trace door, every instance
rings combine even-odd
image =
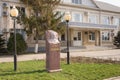
[[[74,33],[73,37],[74,35],[73,40],[73,46],[82,46],[82,32],[78,31],[74,31]]]

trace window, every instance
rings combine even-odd
[[[54,11],[54,15],[56,15],[55,18],[57,19],[57,18],[59,18],[59,17],[63,17],[61,18],[61,22],[63,22],[64,21],[64,14],[66,13],[64,11]],[[57,15],[56,14],[57,14]]]
[[[105,24],[110,24],[110,21],[108,16],[103,16],[102,19],[102,23]]]
[[[25,14],[25,8],[23,7],[21,7],[20,12],[23,12],[21,13]]]
[[[38,40],[45,40],[45,36],[43,35],[39,35],[38,38]],[[34,37],[34,40],[36,40],[36,37]]]
[[[78,32],[78,40],[81,40],[81,32]]]
[[[65,12],[64,11],[60,11],[60,16],[64,16]],[[64,17],[62,17],[61,20],[62,23],[64,21]]]
[[[119,18],[114,18],[114,23],[112,24],[116,25],[120,25],[120,21]]]
[[[39,40],[45,40],[45,36],[44,35],[40,35],[42,36],[39,36]]]
[[[64,17],[65,12],[63,11],[61,11],[61,15],[64,16],[61,18],[61,22],[64,22]]]
[[[67,3],[71,3],[71,0],[61,0],[61,2]]]
[[[97,16],[95,15],[89,15],[89,23],[93,23],[96,24],[97,22]]]
[[[89,39],[90,41],[94,41],[95,39],[95,32],[89,32]]]
[[[24,29],[16,29],[16,33],[18,33],[22,35],[25,40],[26,31],[25,33]],[[11,31],[12,34],[14,31],[14,29],[9,30]]]
[[[82,2],[82,0],[72,0],[72,3],[77,4],[81,4]]]
[[[76,22],[82,22],[82,14],[80,13],[73,13],[72,16],[72,20]]]
[[[2,13],[1,7],[0,5],[0,18],[2,14],[1,11]]]
[[[110,40],[110,32],[108,31],[103,31],[102,34],[102,39],[103,41],[107,41]]]
[[[61,37],[61,41],[65,41],[65,34],[62,34]]]

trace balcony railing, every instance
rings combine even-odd
[[[75,22],[70,22],[69,24],[71,28],[88,28],[101,29],[117,29],[117,25],[109,25],[99,24],[87,23]]]

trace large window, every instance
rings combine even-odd
[[[105,24],[110,24],[109,16],[103,16],[102,19],[102,23]]]
[[[81,13],[73,13],[72,16],[72,21],[78,22],[82,22],[82,20],[83,18]]]
[[[22,35],[25,40],[26,31],[25,33],[24,29],[16,29],[16,33],[18,33]],[[12,34],[14,31],[14,29],[9,30],[11,31]]]
[[[2,9],[0,5],[0,18],[2,15]]]
[[[72,3],[77,4],[81,4],[82,2],[82,0],[72,0]]]
[[[64,17],[65,11],[54,11],[54,16],[57,12],[57,16],[54,17],[58,18],[62,16],[61,21],[62,23],[64,21]]]
[[[95,41],[95,32],[91,32],[90,30],[89,35],[89,40],[91,41]]]
[[[120,25],[120,19],[118,18],[114,18],[114,20],[113,24],[116,25]]]
[[[89,15],[89,23],[93,23],[96,24],[97,22],[97,15]]]
[[[61,22],[65,21],[64,20],[64,17],[65,12],[64,11],[60,11],[60,15],[64,16],[62,18],[61,17]]]
[[[78,40],[81,40],[81,32],[78,32]]]
[[[45,40],[45,35],[39,35],[38,38],[38,40]],[[36,37],[34,37],[34,40],[36,40]]]
[[[110,39],[110,32],[108,31],[103,31],[102,34],[102,40],[105,41],[109,41]]]

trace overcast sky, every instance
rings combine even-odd
[[[120,0],[99,0],[97,1],[101,1],[109,3],[120,7]]]

